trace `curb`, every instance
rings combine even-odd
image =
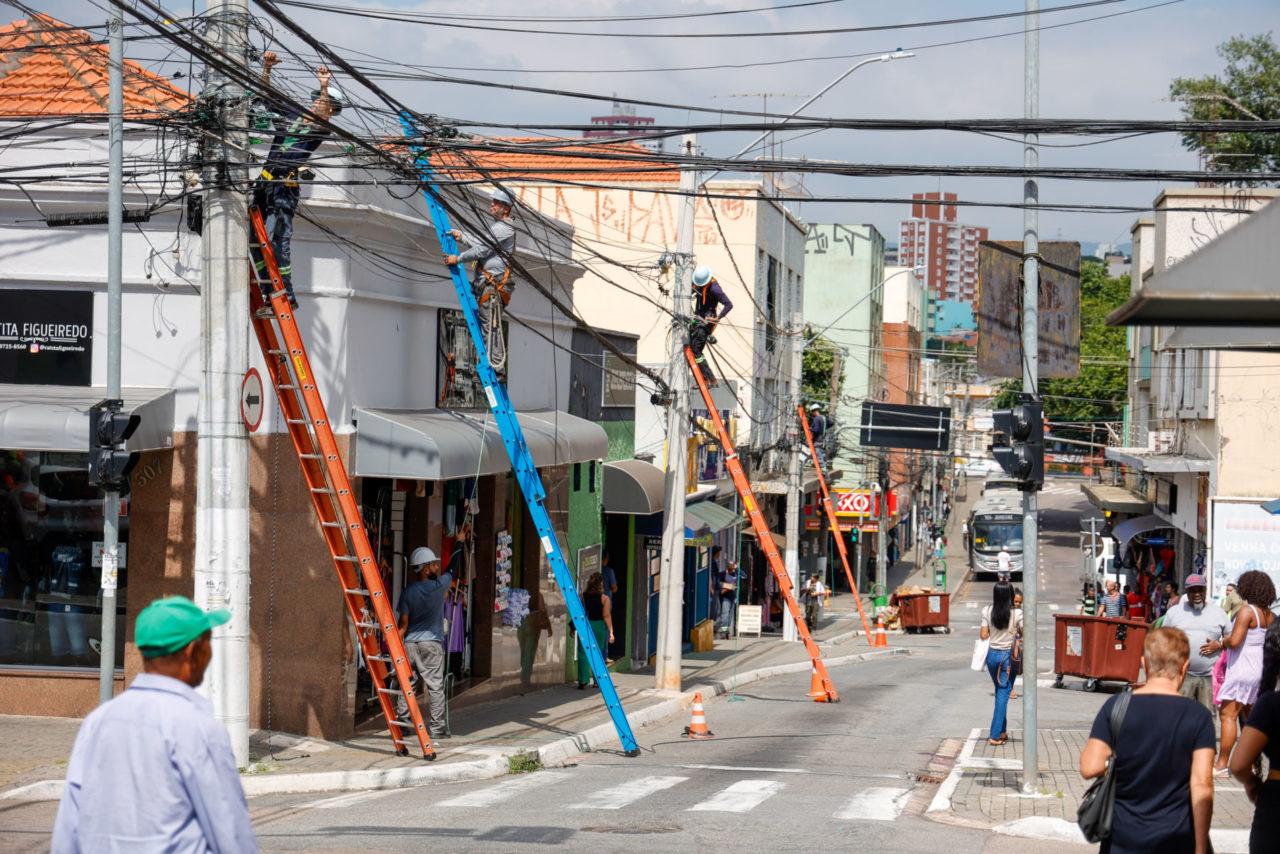
[[[495,778],[508,774],[508,759],[518,754],[536,753],[543,766],[562,766],[575,756],[620,744],[613,723],[607,722],[542,746],[533,751],[517,749],[503,752],[488,759],[450,764],[364,770],[319,772],[269,776],[241,776],[245,797],[279,794],[362,791],[407,788],[440,783],[465,782]],[[636,729],[659,723],[691,706],[695,693],[726,694],[744,685],[789,673],[806,672],[812,668],[810,662],[794,662],[747,671],[726,679],[696,683],[696,689],[677,694],[628,714],[627,721]],[[61,800],[65,780],[44,780],[0,792],[0,800],[27,802]],[[886,650],[848,655],[823,660],[829,666],[865,661],[881,656],[910,654],[906,648],[893,648]]]

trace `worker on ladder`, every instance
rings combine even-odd
[[[704,351],[710,341],[715,328],[732,309],[733,305],[716,280],[710,267],[704,265],[696,268],[692,278],[694,302],[694,316],[690,323],[689,346],[708,386],[715,387],[718,383],[705,360]]]
[[[262,213],[280,275],[291,307],[298,308],[292,282],[291,249],[294,217],[300,200],[300,180],[311,176],[305,164],[330,132],[297,112],[287,111],[273,115],[275,133],[268,156],[254,185],[252,203]],[[328,67],[320,66],[316,72],[319,89],[313,91],[310,112],[325,122],[342,110],[342,93],[332,82]],[[264,299],[269,303],[271,286],[262,254],[254,251],[253,261]],[[270,89],[272,68],[280,61],[275,52],[264,53],[261,81],[264,93]],[[272,311],[269,305],[259,308],[259,317],[271,317]]]
[[[491,364],[500,376],[505,372],[505,342],[498,342],[502,335],[500,325],[491,335],[492,319],[501,317],[503,308],[509,303],[514,288],[508,259],[514,251],[516,239],[515,229],[509,221],[514,207],[514,197],[502,187],[495,187],[490,194],[490,213],[493,218],[486,235],[481,238],[456,229],[449,232],[454,239],[471,247],[456,255],[445,255],[445,265],[474,263],[475,269],[472,278],[472,288],[481,309],[478,317]]]

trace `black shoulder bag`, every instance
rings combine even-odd
[[[1094,780],[1085,793],[1078,807],[1077,822],[1086,840],[1091,843],[1098,843],[1110,838],[1113,824],[1116,792],[1116,773],[1115,769],[1120,732],[1133,691],[1127,690],[1116,699],[1109,717],[1109,727],[1113,747],[1104,774]]]

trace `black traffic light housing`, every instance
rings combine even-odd
[[[1020,488],[1024,491],[1038,491],[1044,484],[1044,432],[1042,404],[1032,394],[1020,393],[1018,404],[1010,409],[993,411],[995,438],[991,449],[993,456],[1007,474],[1020,482]]]
[[[141,454],[127,451],[124,446],[139,426],[141,419],[140,415],[123,413],[123,400],[107,398],[90,409],[90,430],[89,479],[91,484],[107,489],[119,489],[126,484],[130,473],[137,463]]]

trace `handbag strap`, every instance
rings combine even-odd
[[[1122,725],[1133,694],[1132,689],[1126,689],[1117,699],[1111,710],[1109,718],[1109,727],[1113,745],[1118,741]],[[1113,756],[1118,753],[1117,747],[1113,746]]]

